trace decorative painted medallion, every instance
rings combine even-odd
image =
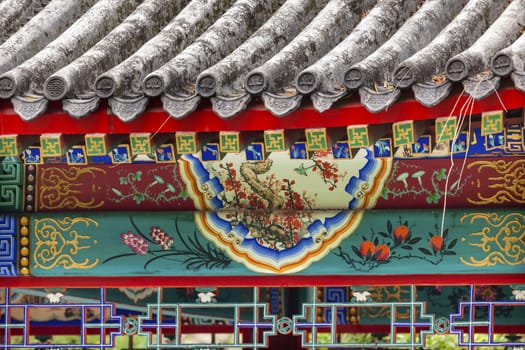
[[[180,162],[182,179],[196,208],[213,211],[195,213],[195,222],[200,232],[224,250],[234,260],[257,272],[272,273],[288,273],[300,271],[327,254],[345,238],[352,234],[361,221],[363,212],[358,210],[331,211],[332,207],[354,209],[373,207],[379,197],[385,182],[390,173],[391,163],[389,159],[374,159],[371,149],[361,149],[352,160],[337,164],[332,160],[327,160],[328,152],[313,153],[311,158],[284,162],[279,159],[290,155],[283,152],[272,153],[267,160],[255,162],[238,159],[243,154],[229,154],[219,163],[205,163],[191,155],[183,156]],[[334,194],[323,199],[315,194],[319,188],[325,188]],[[326,210],[312,212],[313,207]],[[274,162],[282,166],[273,167]]]

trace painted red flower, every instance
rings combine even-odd
[[[390,249],[387,245],[383,244],[379,244],[375,249],[375,255],[377,260],[379,261],[383,261],[387,260],[390,256]]]
[[[410,232],[408,227],[404,225],[400,225],[395,228],[393,232],[395,239],[396,242],[404,242],[407,238]]]
[[[439,236],[434,236],[430,239],[429,244],[430,248],[435,252],[437,252],[441,251],[443,247],[444,241],[443,237]]]
[[[362,256],[366,258],[374,254],[375,252],[375,246],[373,242],[369,241],[365,241],[361,243],[359,250]]]

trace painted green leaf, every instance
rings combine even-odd
[[[390,220],[387,220],[387,229],[390,234],[392,233],[392,224]]]
[[[160,184],[164,184],[164,182],[163,178],[159,177],[161,176],[155,175],[154,174],[154,178],[156,182]]]
[[[168,183],[167,182],[167,187],[169,191],[174,193],[176,191],[174,186],[172,184]]]
[[[378,234],[385,238],[387,238],[390,236],[385,232],[378,232]]]
[[[112,188],[112,190],[116,195],[121,196],[123,195],[122,192],[115,188]]]
[[[120,184],[124,185],[128,184],[128,181],[126,177],[120,177],[119,180],[120,180]]]
[[[421,240],[421,237],[418,237],[414,238],[408,241],[409,244],[413,245],[417,243]]]
[[[133,197],[133,199],[137,202],[135,203],[140,204],[145,198],[143,194],[141,193],[136,193]]]
[[[356,246],[352,246],[352,248],[354,252],[358,257],[362,258],[362,255],[358,248]]]
[[[182,189],[180,193],[180,197],[183,199],[187,199],[188,198],[188,194],[186,190],[184,189]]]
[[[302,163],[301,163],[300,167],[295,168],[294,171],[295,171],[300,175],[308,176],[307,175],[306,169]]]
[[[455,239],[451,241],[447,248],[448,249],[452,249],[456,244],[458,240],[456,239]]]
[[[420,247],[421,248],[418,248],[423,254],[428,255],[432,255],[432,254],[428,249]]]

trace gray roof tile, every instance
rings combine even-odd
[[[314,0],[79,0],[74,2],[62,0],[2,0],[0,4],[0,99],[11,99],[16,112],[25,119],[32,119],[45,112],[48,100],[62,100],[64,110],[77,119],[98,109],[100,99],[108,99],[113,112],[124,121],[135,119],[146,109],[149,99],[160,96],[165,110],[175,118],[186,117],[206,99],[211,100],[213,110],[222,118],[230,118],[249,107],[250,101],[262,99],[266,108],[276,115],[285,115],[300,107],[305,99],[311,99],[316,110],[325,111],[338,101],[358,89],[362,104],[372,112],[380,111],[395,103],[402,89],[411,89],[416,100],[426,106],[435,105],[448,96],[454,84],[463,84],[466,92],[479,100],[496,90],[503,81],[525,92],[525,0]]]

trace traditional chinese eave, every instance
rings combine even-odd
[[[186,118],[178,119],[172,118],[162,109],[160,99],[152,100],[148,109],[141,117],[129,122],[123,122],[111,112],[111,108],[103,101],[98,110],[86,117],[79,119],[72,118],[62,110],[60,101],[51,103],[45,115],[31,121],[25,121],[16,114],[7,100],[0,100],[0,134],[36,135],[50,133],[73,134],[101,133],[110,134],[126,134],[136,132],[165,133],[180,131],[207,132],[285,129],[324,128],[369,124],[389,124],[400,121],[421,120],[432,120],[437,118],[465,114],[467,103],[469,114],[478,114],[489,111],[518,109],[525,107],[525,93],[509,85],[481,100],[476,100],[456,89],[455,93],[434,107],[425,107],[412,98],[407,98],[391,106],[387,110],[376,113],[369,112],[360,102],[357,94],[342,102],[337,108],[333,108],[321,113],[315,110],[311,105],[307,105],[285,117],[277,117],[260,104],[251,107],[232,119],[223,119],[216,115],[209,104],[202,106]]]

